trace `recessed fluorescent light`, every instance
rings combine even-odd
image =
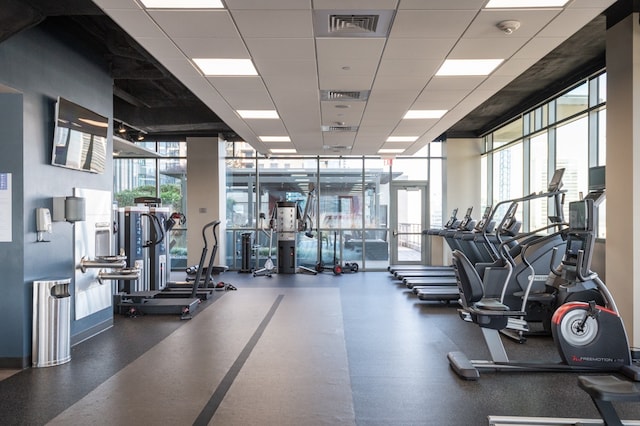
[[[403,119],[438,119],[442,117],[448,110],[408,110]]]
[[[563,7],[569,0],[490,0],[484,8],[533,8],[556,7]]]
[[[483,76],[489,74],[503,62],[503,59],[447,59],[436,73],[435,76]]]
[[[275,154],[278,153],[284,154],[287,153],[296,153],[296,150],[294,149],[270,149],[271,152]]]
[[[250,59],[237,59],[215,58],[194,58],[193,60],[195,63],[205,76],[253,76],[258,74]]]
[[[289,136],[259,136],[260,141],[265,142],[291,142],[291,140]]]
[[[389,136],[386,141],[387,142],[414,142],[420,137],[416,136]]]
[[[404,152],[404,149],[390,149],[386,148],[388,149],[379,149],[378,152],[380,154],[393,154],[400,153]]]
[[[244,119],[277,119],[279,118],[278,114],[276,110],[237,110],[238,114]]]
[[[224,6],[220,0],[141,0],[141,3],[147,8],[161,8],[184,9],[201,9],[224,8]]]

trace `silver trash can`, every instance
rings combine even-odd
[[[70,298],[69,287],[71,278],[34,281],[33,288],[33,314],[32,363],[33,367],[45,367],[58,365],[70,361]]]

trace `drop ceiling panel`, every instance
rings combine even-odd
[[[363,114],[366,103],[364,102],[354,102],[349,104],[351,108],[337,108],[336,105],[345,105],[345,103],[339,102],[323,101],[321,103],[322,123],[327,125],[332,124],[337,121],[344,122],[348,125],[354,125],[359,124]]]
[[[341,146],[350,146],[354,143],[356,132],[323,132],[323,140],[325,145],[329,145],[334,146],[338,145]]]
[[[370,60],[381,55],[385,45],[385,40],[380,38],[316,38],[317,53],[318,61],[342,59]]]
[[[182,51],[178,49],[170,39],[163,37],[141,37],[137,39],[138,43],[159,61],[162,62],[165,60],[185,60],[185,56]]]
[[[277,80],[279,77],[299,79],[310,84],[317,81],[316,76],[316,71],[317,69],[315,61],[311,60],[304,61],[302,60],[287,60],[255,59],[254,63],[259,72],[262,76],[271,80]]]
[[[234,10],[232,14],[238,28],[243,37],[248,38],[296,38],[294,37],[308,38],[313,36],[312,25],[312,16],[311,11],[293,10]]]
[[[148,10],[149,15],[160,25],[170,38],[209,37],[232,38],[239,37],[228,10],[183,10],[179,11],[173,10],[156,10]]]
[[[583,0],[579,1],[573,1],[568,4],[568,8],[572,9],[579,8],[595,8],[601,11],[613,4],[617,0]]]
[[[252,119],[250,120],[245,120],[248,126],[253,130],[256,135],[261,136],[284,136],[289,135],[282,121],[280,120],[262,120]]]
[[[497,39],[462,38],[454,48],[449,56],[449,59],[505,59],[511,56],[527,42],[527,39],[519,38],[504,38]]]
[[[570,9],[564,11],[540,33],[540,37],[568,37],[572,35],[589,22],[599,14],[599,10],[595,9]]]
[[[500,66],[493,74],[499,76],[510,76],[512,79],[518,76],[528,69],[537,62],[537,59],[528,58],[516,59],[513,58],[508,61]]]
[[[382,90],[411,90],[418,93],[424,88],[427,80],[424,76],[420,76],[409,79],[410,78],[404,78],[400,79],[394,75],[383,76],[377,75],[375,79],[372,91],[373,92],[379,89]]]
[[[281,38],[277,39],[265,38],[250,38],[245,40],[252,57],[256,60],[288,60],[315,61],[316,57],[315,52],[315,44],[313,38]]]
[[[535,9],[507,10],[502,9],[498,10],[482,10],[474,20],[464,34],[463,38],[479,38],[483,39],[490,38],[502,39],[521,38],[529,39],[535,35],[560,13],[561,9]],[[506,34],[496,26],[500,21],[511,20],[519,21],[521,25],[518,29],[511,34]]]
[[[106,11],[107,14],[134,38],[139,37],[164,37],[165,35],[155,22],[142,10],[118,9],[111,9]]]
[[[413,103],[416,97],[416,90],[403,90],[385,89],[377,88],[371,91],[370,97],[371,103],[384,102],[394,102],[400,105],[404,103],[409,104]]]
[[[428,83],[427,88],[430,90],[447,90],[451,88],[472,90],[486,78],[485,76],[445,76],[441,77],[435,77]]]
[[[313,6],[315,10],[329,10],[334,9],[338,10],[359,9],[367,10],[384,9],[395,9],[398,0],[313,0]]]
[[[271,0],[258,2],[254,0],[225,0],[225,3],[228,9],[284,9],[282,10],[291,9],[304,9],[311,10],[311,0]]]
[[[225,58],[246,59],[251,58],[243,42],[240,38],[213,38],[191,37],[189,38],[173,38],[174,42],[188,58]]]
[[[385,60],[398,59],[413,59],[417,60],[438,59],[444,59],[448,54],[458,40],[457,38],[442,39],[412,38],[390,38],[386,44],[383,57]]]
[[[298,74],[289,69],[278,74],[277,72],[271,72],[268,74],[263,74],[263,80],[274,97],[276,92],[296,90],[299,93],[303,92],[307,94],[314,93],[317,97],[318,91],[317,92],[318,85],[316,73],[302,73]],[[257,67],[261,69],[265,68]]]
[[[465,97],[470,92],[467,90],[459,90],[455,89],[445,90],[436,90],[431,87],[429,87],[420,94],[416,100],[416,103],[425,105],[427,104],[438,105],[438,109],[451,109]]]
[[[428,119],[424,120],[401,120],[393,131],[393,135],[421,136],[424,132],[433,126],[439,119]]]
[[[119,9],[142,9],[135,1],[131,0],[94,0],[93,2],[104,10]]]
[[[271,109],[275,108],[268,92],[261,79],[257,77],[210,77],[208,79],[211,83],[233,109],[247,109],[252,110]]]
[[[556,37],[539,37],[531,40],[516,53],[511,60],[520,59],[530,59],[536,61],[547,54],[564,41],[564,38]]]
[[[449,0],[401,0],[399,8],[402,9],[413,9],[417,10],[421,9],[436,10],[443,9],[447,10],[458,9],[477,10],[484,6],[487,0],[457,0],[453,1]]]
[[[393,76],[401,78],[419,78],[425,85],[428,80],[438,69],[442,65],[442,60],[423,60],[401,59],[395,59],[391,60],[383,60],[378,71],[378,76]]]
[[[390,34],[390,38],[402,37],[411,38],[455,38],[460,36],[474,18],[476,11],[458,10],[459,11],[445,10],[440,10],[436,11],[428,10],[399,10],[396,15],[392,29]]]
[[[352,75],[338,76],[327,76],[319,75],[319,86],[321,90],[368,90],[371,88],[373,81],[373,75],[365,76]]]
[[[365,81],[372,81],[375,75],[379,60],[379,57],[374,57],[369,60],[358,60],[352,59],[347,61],[341,60],[320,60],[318,64],[318,72],[321,80],[324,80],[332,78],[361,78]],[[356,85],[353,89],[359,89]],[[348,69],[343,69],[344,66]]]

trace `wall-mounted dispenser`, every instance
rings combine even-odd
[[[40,242],[49,242],[44,239],[44,233],[52,233],[52,224],[50,210],[47,208],[36,208],[36,221],[37,241]]]
[[[65,197],[53,197],[53,221],[66,221],[72,223],[85,220],[86,214],[85,198],[74,196],[69,196]]]

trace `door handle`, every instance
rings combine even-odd
[[[398,235],[397,229],[396,231],[395,228],[392,232],[392,234],[394,237]]]

